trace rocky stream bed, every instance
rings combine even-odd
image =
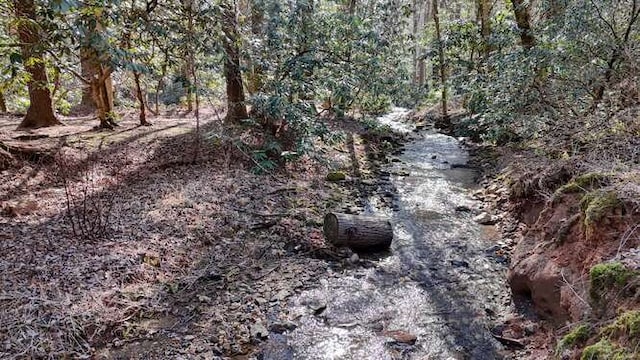
[[[348,206],[344,211],[390,216],[394,229],[394,239],[391,249],[385,253],[353,255],[349,260],[352,266],[333,270],[329,267],[325,276],[321,276],[317,286],[288,299],[286,318],[271,319],[277,323],[292,325],[270,333],[261,347],[259,358],[264,360],[287,359],[498,359],[513,358],[513,352],[507,351],[494,332],[495,325],[503,323],[513,307],[506,280],[508,260],[491,230],[492,219],[482,212],[483,204],[472,197],[477,172],[468,165],[469,155],[457,139],[426,129],[419,130],[407,120],[408,110],[394,109],[391,113],[378,119],[380,123],[406,134],[409,140],[378,173],[376,182],[366,184],[373,189],[358,210]]]

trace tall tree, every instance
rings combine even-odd
[[[529,1],[525,0],[511,0],[516,21],[516,23],[520,31],[521,43],[524,49],[527,50],[531,48],[535,45],[536,41],[531,29],[531,19],[529,5]]]
[[[29,95],[30,104],[26,114],[18,128],[36,128],[52,126],[61,124],[55,115],[53,111],[51,94],[48,87],[49,83],[45,66],[45,61],[43,55],[43,46],[41,37],[39,31],[39,23],[36,11],[36,6],[33,0],[12,0],[16,18],[17,32],[21,45],[21,51],[24,66],[30,77],[27,83]]]
[[[114,91],[111,75],[114,71],[111,54],[110,55],[111,46],[105,34],[105,10],[103,6],[99,6],[99,2],[86,7],[79,18],[82,37],[80,41],[82,61],[85,61],[89,68],[89,78],[80,77],[83,82],[88,85],[91,92],[91,96],[96,107],[97,114],[101,128],[111,129],[117,125],[114,114]]]
[[[490,0],[476,0],[477,10],[476,16],[477,20],[480,26],[480,32],[483,44],[482,45],[482,50],[486,55],[492,50],[490,42],[491,30],[491,10],[492,5]]]
[[[6,101],[4,95],[4,94],[0,89],[0,114],[8,112],[7,111]]]
[[[438,0],[432,0],[432,13],[435,26],[437,42],[438,44],[439,68],[440,78],[442,89],[441,95],[442,115],[444,120],[444,125],[448,127],[450,124],[449,122],[448,109],[447,79],[445,58],[444,51],[444,43],[442,37],[440,25],[440,21]]]
[[[240,40],[237,25],[235,5],[233,0],[225,0],[221,5],[221,22],[223,33],[223,45],[225,53],[224,72],[226,83],[227,105],[227,119],[231,121],[236,121],[248,117],[245,101],[245,96],[243,86],[242,75],[240,65],[240,51],[238,41]]]

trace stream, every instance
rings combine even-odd
[[[506,266],[491,255],[495,242],[485,234],[485,228],[473,221],[474,213],[468,210],[478,207],[479,203],[471,198],[476,172],[466,166],[469,156],[456,139],[429,129],[416,133],[394,162],[383,168],[379,192],[391,190],[394,194],[393,209],[380,206],[375,197],[370,198],[364,209],[370,212],[391,217],[394,230],[394,239],[390,252],[371,258],[363,255],[359,264],[321,279],[317,287],[303,292],[290,300],[291,313],[296,314],[296,329],[282,334],[271,334],[260,357],[265,360],[291,359],[505,359],[508,354],[488,330],[499,316],[509,311],[510,297],[506,284]],[[381,124],[385,124],[400,132],[411,133],[415,126],[405,123],[408,111],[396,107],[392,112],[377,119]]]

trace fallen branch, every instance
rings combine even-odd
[[[496,334],[489,329],[487,327],[487,329],[494,338],[498,341],[504,345],[511,347],[522,349],[525,348],[525,344],[520,341],[516,339],[504,337]]]

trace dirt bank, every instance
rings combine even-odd
[[[640,206],[627,189],[638,184],[638,170],[613,171],[585,166],[582,158],[557,159],[553,160],[522,147],[477,147],[477,163],[484,171],[483,190],[476,195],[490,205],[492,215],[499,219],[496,228],[505,243],[513,244],[510,251],[509,281],[514,298],[520,305],[521,318],[509,325],[527,345],[530,358],[597,359],[612,358],[615,354],[625,359],[639,358],[637,342],[631,334],[638,334],[640,323],[634,316],[640,308],[640,252],[638,248],[640,241]],[[534,319],[540,325],[538,331],[527,334],[519,330],[525,320]]]

